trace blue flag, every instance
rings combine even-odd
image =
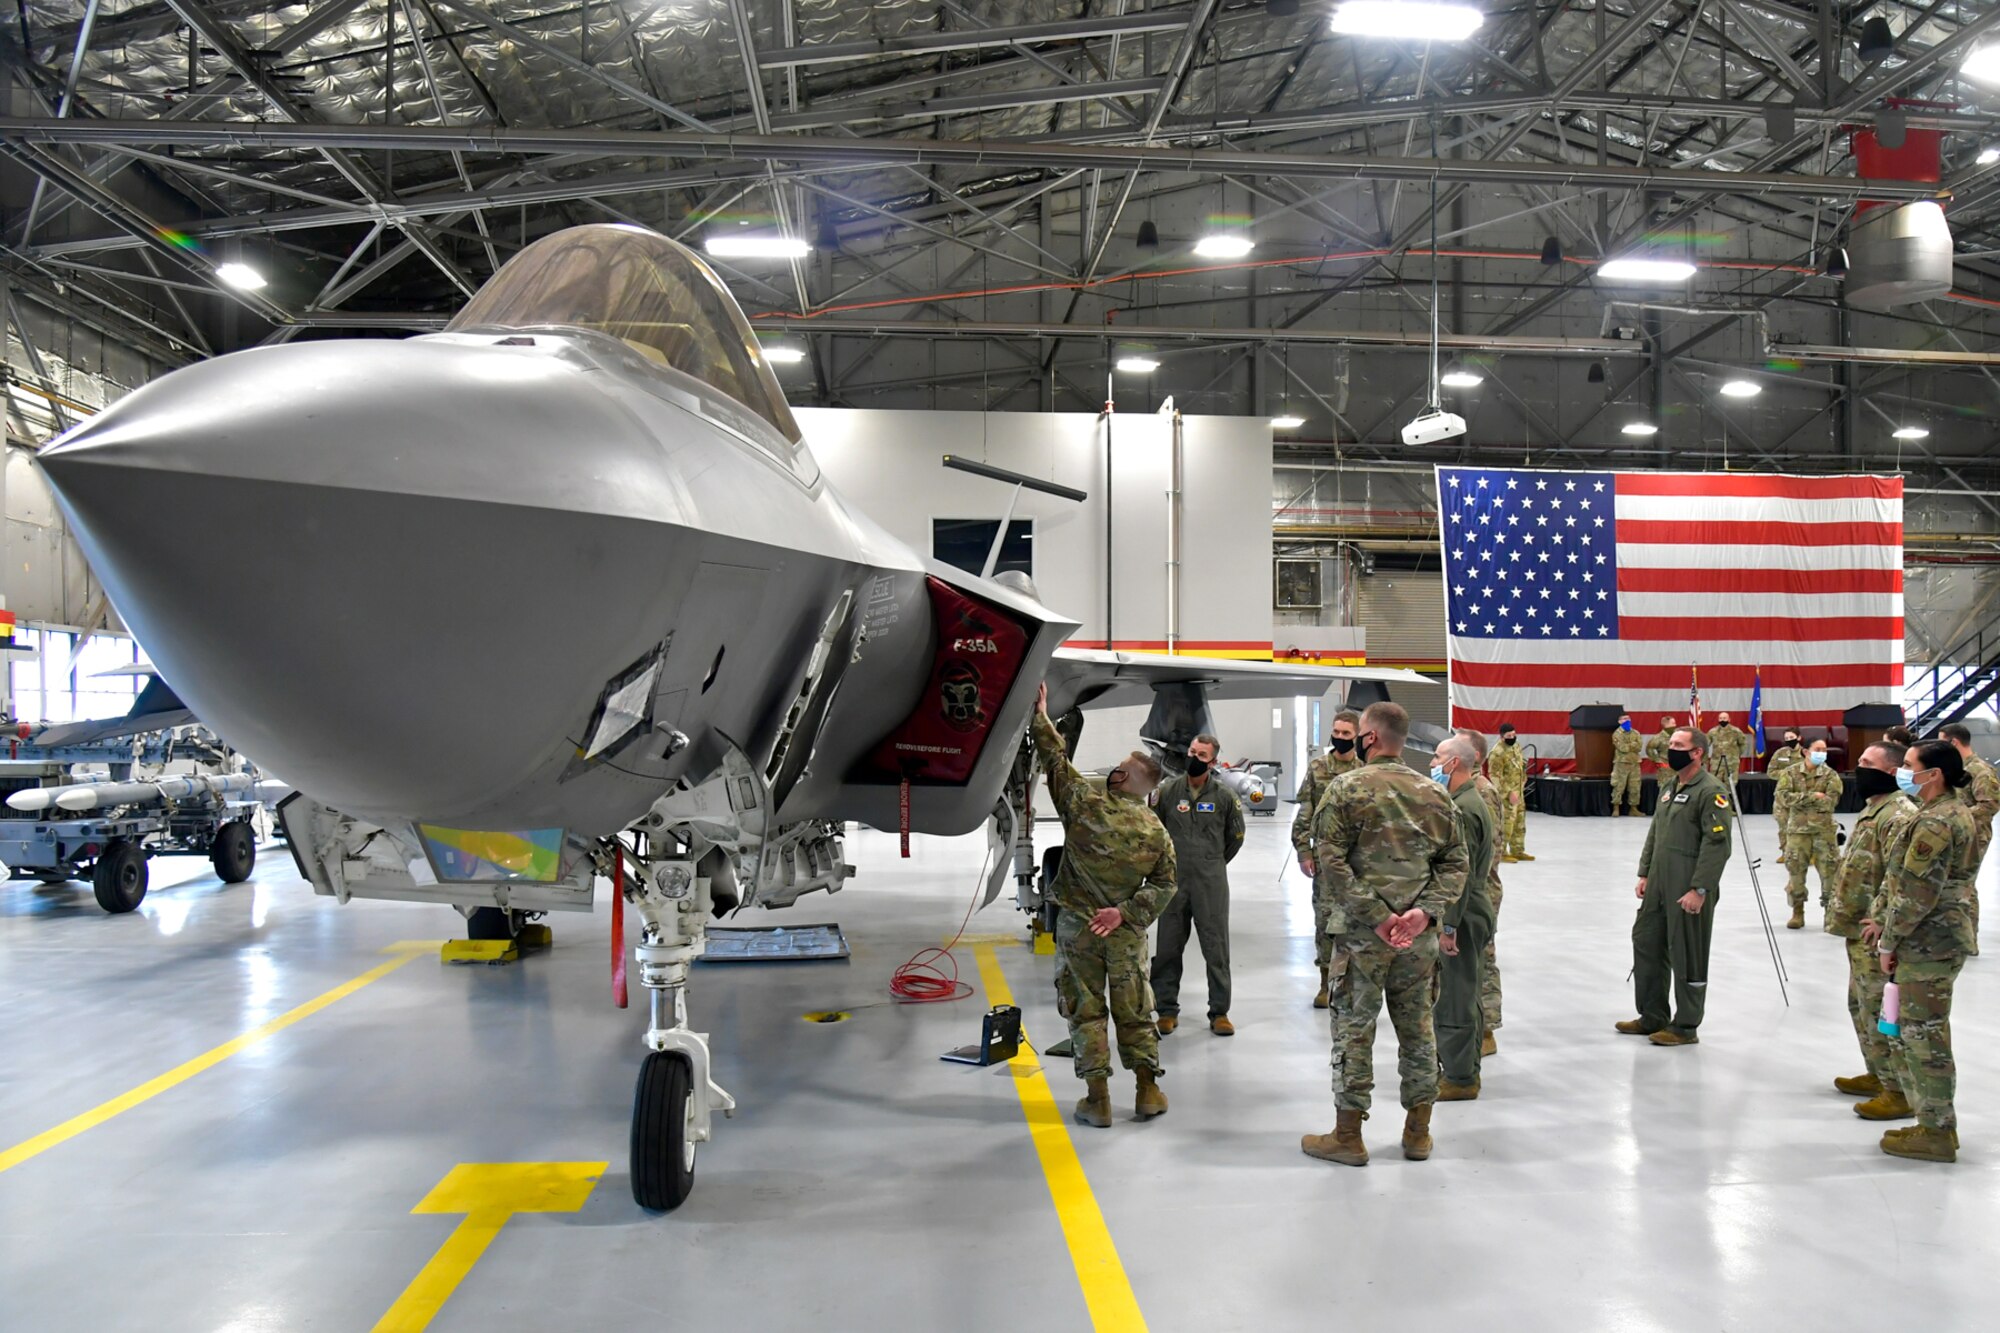
[[[1761,696],[1761,668],[1758,668],[1753,679],[1753,691],[1750,704],[1749,721],[1749,729],[1754,739],[1754,753],[1761,757],[1766,749]]]

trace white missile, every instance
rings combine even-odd
[[[1249,771],[1224,768],[1212,769],[1213,776],[1222,784],[1234,792],[1247,806],[1261,808],[1271,797],[1270,788],[1262,777]]]
[[[251,773],[218,776],[196,775],[163,778],[152,781],[84,784],[30,789],[11,794],[6,800],[10,808],[24,812],[37,812],[54,808],[76,812],[120,806],[185,801],[248,791],[256,781]]]

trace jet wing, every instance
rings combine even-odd
[[[1074,707],[1142,706],[1152,704],[1156,690],[1163,686],[1198,686],[1207,701],[1276,698],[1319,694],[1342,681],[1367,681],[1396,685],[1436,685],[1435,681],[1416,672],[1395,668],[1367,667],[1323,667],[1187,656],[1059,648],[1044,675],[1049,688],[1051,713],[1058,716]]]

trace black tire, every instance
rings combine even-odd
[[[474,909],[468,919],[468,940],[512,940],[526,922],[527,913],[507,910],[491,906],[482,906]]]
[[[254,833],[247,822],[237,821],[225,824],[219,829],[211,851],[211,860],[217,875],[226,884],[239,884],[249,879],[255,866],[256,850]]]
[[[695,1164],[695,1145],[687,1130],[691,1095],[691,1066],[685,1057],[671,1052],[650,1052],[642,1064],[636,1088],[631,1127],[630,1173],[633,1196],[638,1206],[653,1211],[670,1211],[680,1206],[692,1189]]]
[[[1061,866],[1064,852],[1064,845],[1059,844],[1043,849],[1039,889],[1042,929],[1053,937],[1060,908],[1056,905],[1052,892],[1054,883]]]
[[[131,840],[115,839],[105,845],[97,860],[93,874],[93,889],[97,901],[106,912],[116,914],[128,913],[136,909],[145,897],[150,879],[144,848]]]

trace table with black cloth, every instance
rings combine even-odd
[[[1529,779],[1525,796],[1528,810],[1558,816],[1611,816],[1610,785],[1607,779],[1542,776]],[[1744,774],[1736,783],[1740,813],[1758,815],[1772,813],[1776,781],[1762,775]],[[1857,813],[1862,807],[1852,776],[1843,775],[1843,795],[1836,808],[1838,813]],[[1641,781],[1641,811],[1650,816],[1657,803],[1658,779],[1649,775]]]

